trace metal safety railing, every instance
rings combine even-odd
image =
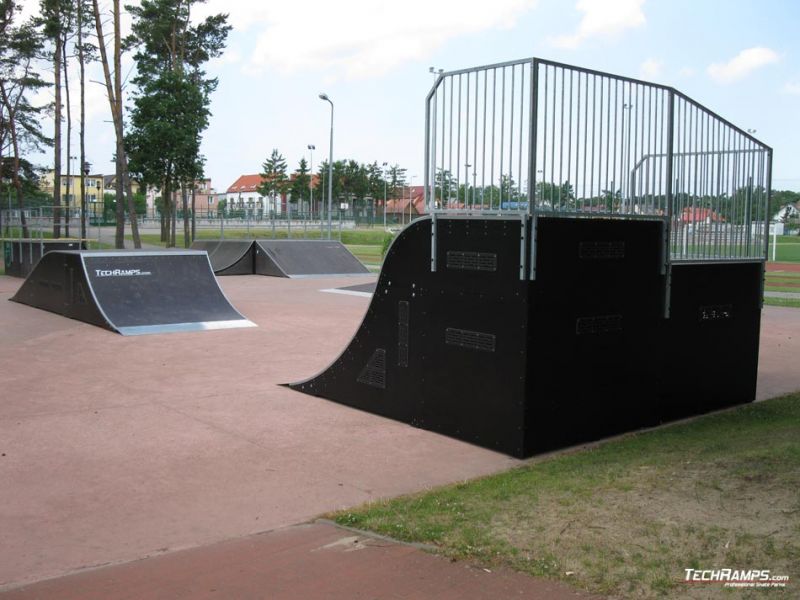
[[[440,74],[426,99],[425,200],[432,215],[563,216],[663,220],[667,233],[666,261],[765,259],[766,255],[772,150],[754,137],[671,87],[540,59],[532,58]]]

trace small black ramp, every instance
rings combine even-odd
[[[368,269],[339,241],[327,240],[255,240],[255,270],[256,274],[284,277],[304,277],[322,275],[352,275],[369,273]]]
[[[47,253],[39,262],[12,300],[96,325],[127,335],[234,328],[256,326],[232,307],[214,277],[206,252],[190,251],[139,251],[127,252],[55,251]]]
[[[209,250],[209,257],[213,270],[216,275],[245,275],[254,273],[254,245],[252,240],[217,240],[212,250]]]

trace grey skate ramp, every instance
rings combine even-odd
[[[326,275],[360,275],[369,273],[368,269],[340,242],[329,240],[255,240],[255,270],[256,274],[284,277],[304,277]]]
[[[245,275],[254,273],[254,245],[252,240],[203,240],[192,243],[192,250],[204,250],[208,252],[213,271],[217,275]]]
[[[206,251],[183,251],[124,252],[51,251],[41,259],[12,300],[86,322],[126,335],[219,329],[256,326],[234,309],[221,291],[213,274]]]

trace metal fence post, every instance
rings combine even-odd
[[[665,173],[666,181],[666,216],[664,232],[664,263],[662,269],[665,277],[664,286],[664,318],[668,319],[670,315],[671,289],[671,237],[673,213],[673,177],[674,143],[675,132],[674,113],[675,96],[674,91],[671,87],[668,91],[667,140]]]

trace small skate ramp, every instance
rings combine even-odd
[[[210,262],[215,275],[245,275],[254,273],[254,261],[253,242],[249,240],[203,240],[192,243],[192,250],[204,250],[208,253]]]
[[[352,275],[369,274],[368,270],[341,242],[330,240],[255,240],[255,270],[256,274],[284,277],[304,277],[324,275]]]
[[[232,307],[218,286],[205,251],[181,251],[125,252],[51,251],[41,259],[12,300],[96,325],[126,335],[219,329],[256,326]]]

